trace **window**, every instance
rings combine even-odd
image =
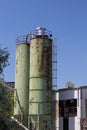
[[[59,116],[62,117],[72,117],[77,115],[77,99],[72,99],[68,100],[60,100],[59,103]]]

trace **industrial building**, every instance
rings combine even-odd
[[[58,89],[57,86],[57,47],[54,41],[53,40],[52,33],[44,28],[40,27],[35,29],[35,31],[17,39],[16,50],[16,60],[15,79],[15,83],[14,104],[14,117],[18,119],[19,123],[20,122],[30,130],[78,130],[86,130],[87,128],[87,86],[85,86],[77,88],[70,88]]]
[[[49,130],[47,129],[53,130],[52,107],[52,92],[53,86],[55,87],[57,86],[56,81],[57,80],[56,75],[56,67],[57,67],[56,63],[56,58],[55,52],[56,52],[54,48],[56,48],[53,42],[52,35],[52,33],[44,28],[40,27],[37,27],[34,32],[30,33],[23,37],[19,37],[17,40],[16,49],[16,63],[15,82],[15,86],[14,105],[14,117],[15,117],[22,123],[31,130]]]
[[[54,91],[53,94],[53,99],[55,102],[56,110],[55,114],[56,112],[55,125],[56,126],[55,129],[58,130],[78,130],[76,129],[81,130],[87,130],[87,86],[81,86],[83,87],[75,88],[67,88],[59,89],[58,91]]]
[[[78,127],[78,130],[86,130],[87,128],[87,86],[80,86],[82,87],[74,88],[64,88],[56,90],[52,90],[52,99],[53,105],[52,103],[53,109],[52,107],[53,111],[52,109],[53,113],[52,115],[53,125],[54,123],[53,127],[53,130],[77,130]],[[14,82],[6,82],[6,87],[9,88],[14,88]]]

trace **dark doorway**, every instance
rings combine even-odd
[[[69,130],[69,126],[68,117],[64,117],[63,120],[63,130]]]

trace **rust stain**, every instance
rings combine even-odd
[[[50,90],[51,88],[50,84],[51,78],[50,79],[51,75],[51,69],[50,71],[51,65],[51,52],[50,54],[51,49],[50,46],[47,50],[46,57],[46,67],[47,65],[46,69],[46,73],[45,71],[47,78],[47,90]]]
[[[36,62],[37,65],[39,76],[47,78],[46,79],[46,83],[47,87],[46,85],[47,90],[50,90],[52,86],[51,84],[52,76],[52,62],[51,64],[52,58],[52,45],[51,44],[47,44],[46,46],[46,41],[43,41],[41,44],[43,43],[43,45],[41,45],[39,44],[40,40],[41,39],[36,39],[35,44],[35,48],[36,52],[35,50],[37,57],[37,64]]]
[[[46,101],[49,102],[51,101],[51,97],[49,91],[48,94],[46,97]]]
[[[17,64],[18,66],[18,60],[16,60],[16,75],[18,73],[18,69]]]
[[[53,109],[52,113],[55,119],[57,119],[59,116],[58,117],[59,113],[59,105],[57,101],[54,101],[53,104]]]
[[[37,61],[38,66],[39,65],[40,59],[38,54]]]

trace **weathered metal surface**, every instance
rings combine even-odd
[[[53,125],[52,120],[50,115],[37,115],[39,116],[35,115],[33,115],[29,117],[29,129],[32,130],[54,130],[53,127]]]
[[[36,33],[36,35],[43,35],[44,37],[46,29],[42,27],[37,27],[35,31]]]
[[[58,99],[59,96],[57,91],[53,91],[52,96],[53,109],[52,114],[53,112],[53,117],[56,121],[57,118],[59,118],[59,97]]]
[[[37,38],[33,38],[30,42],[30,73],[29,94],[29,115],[32,119],[31,123],[33,123],[33,125],[39,125],[34,129],[43,130],[44,130],[43,123],[44,122],[48,122],[52,121],[52,92],[51,94],[52,86],[52,40],[48,38],[36,37]],[[37,121],[38,123],[38,124],[36,123]],[[52,125],[48,126],[51,127],[51,126]],[[48,124],[50,124],[49,122]],[[46,127],[48,127],[47,125]]]
[[[29,95],[28,91],[29,89],[29,44],[25,44],[23,43],[21,44],[17,44],[16,47],[16,65],[15,80],[15,88],[16,92],[15,90],[14,106],[14,115],[20,116],[23,123],[23,124],[27,125],[28,121],[28,109]]]
[[[59,96],[57,91],[52,91],[52,105],[53,103],[52,108],[52,112],[53,126],[54,130],[58,130],[59,122],[59,97],[58,99]]]

